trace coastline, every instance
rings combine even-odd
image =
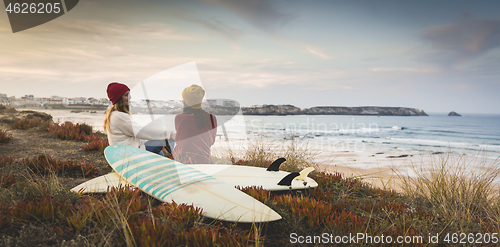
[[[232,232],[255,231],[261,244],[283,246],[290,242],[281,232],[292,233],[307,230],[304,235],[321,235],[326,230],[343,234],[368,232],[372,237],[380,234],[398,236],[400,228],[406,232],[415,231],[414,235],[426,235],[430,233],[452,234],[460,230],[471,231],[478,229],[482,232],[497,232],[500,203],[498,199],[498,184],[494,179],[499,173],[499,165],[481,168],[481,160],[462,161],[464,156],[453,156],[449,153],[441,153],[429,156],[425,155],[387,158],[388,153],[380,154],[382,160],[392,160],[393,166],[377,166],[365,167],[340,160],[359,159],[359,153],[337,152],[332,154],[333,162],[329,164],[312,164],[317,170],[308,175],[319,183],[317,188],[276,193],[253,187],[241,188],[244,192],[267,205],[281,215],[282,220],[266,223],[255,229],[254,225],[216,222],[219,227],[221,223]],[[135,230],[146,221],[154,220],[156,227],[150,223],[145,233],[166,233],[159,226],[176,227],[175,233],[167,230],[167,234],[189,233],[190,238],[181,238],[187,243],[204,236],[192,235],[195,230],[212,229],[213,219],[186,212],[186,206],[159,202],[136,190],[126,188],[112,189],[105,194],[88,194],[83,196],[70,191],[74,186],[112,171],[101,150],[83,150],[84,142],[77,139],[64,140],[44,125],[26,129],[13,128],[11,124],[22,118],[31,119],[41,113],[26,112],[21,114],[6,114],[0,118],[0,127],[13,137],[0,148],[0,166],[2,191],[0,201],[6,202],[0,208],[0,241],[8,242],[17,241],[27,246],[40,245],[35,243],[63,243],[70,240],[81,241],[84,237],[86,243],[102,243],[99,232],[108,231],[114,233],[114,246],[124,246],[129,232],[122,234],[124,224],[132,227],[132,233],[137,241],[147,239]],[[311,150],[297,143],[288,149],[283,145],[274,149],[248,148],[257,155],[253,160],[250,156],[236,164],[264,167],[276,156],[285,155],[290,163],[284,163],[283,170],[294,171],[310,165]],[[187,216],[192,222],[182,226],[171,220]],[[216,227],[207,237],[224,235],[226,230]],[[476,169],[473,173],[463,170],[454,170],[451,164]],[[75,170],[64,170],[67,162],[79,162]],[[433,171],[419,165],[427,162],[434,164]],[[256,243],[252,240],[243,239],[243,245]],[[388,225],[398,231],[387,233]],[[355,222],[359,222],[355,229],[347,230]],[[408,173],[412,171],[420,172],[413,177]],[[165,216],[153,212],[168,212]],[[21,235],[22,229],[30,229]],[[175,213],[171,209],[182,209]],[[75,238],[75,231],[79,231],[79,235]],[[302,222],[295,225],[289,222]],[[454,205],[463,205],[457,209]],[[80,164],[88,164],[86,168]],[[226,242],[231,240],[216,240]]]
[[[400,188],[397,174],[412,174],[411,166],[426,167],[429,162],[433,159],[433,156],[445,155],[451,153],[446,151],[434,152],[424,152],[416,150],[407,150],[395,148],[382,148],[372,147],[356,149],[350,149],[344,150],[326,145],[311,144],[307,141],[264,141],[270,150],[277,155],[284,154],[288,145],[294,145],[297,150],[307,152],[312,160],[320,171],[339,172],[347,176],[360,177],[376,186],[382,187],[389,186],[394,189]],[[102,127],[102,123],[104,116],[104,111],[98,111],[95,113],[89,113],[92,111],[72,112],[70,110],[52,109],[46,109],[26,108],[18,111],[29,110],[44,112],[53,116],[53,122],[62,123],[68,121],[75,123],[85,123],[94,127],[94,130],[103,131]],[[260,140],[254,138],[244,141],[240,140],[233,143],[224,142],[221,133],[212,149],[212,153],[218,155],[227,155],[229,148],[231,155],[238,155],[242,156],[244,151],[253,145],[259,145]],[[220,158],[227,163],[230,159],[226,156]]]
[[[241,107],[243,115],[259,115],[264,116],[277,115],[281,116],[290,115],[344,115],[355,116],[359,115],[370,116],[428,116],[424,110],[414,108],[402,107],[392,107],[370,106],[351,107],[339,106],[318,106],[310,108],[304,108],[302,109],[292,105],[261,105],[263,106]]]

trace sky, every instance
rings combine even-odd
[[[202,84],[211,98],[232,99],[244,106],[268,104],[291,104],[301,108],[320,106],[392,106],[411,107],[431,112],[485,113],[500,114],[500,1],[493,0],[475,1],[401,1],[385,0],[349,1],[301,1],[195,0],[175,1],[83,0],[68,13],[48,23],[13,34],[6,11],[0,11],[0,93],[18,97],[30,94],[40,97],[59,96],[105,98],[107,84],[116,80],[133,87],[156,73],[194,61]]]

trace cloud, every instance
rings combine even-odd
[[[224,62],[216,64],[202,65],[199,66],[200,74],[204,81],[213,88],[242,88],[253,89],[257,88],[290,87],[290,86],[309,91],[338,90],[355,90],[360,88],[359,77],[368,77],[373,78],[373,75],[361,75],[362,73],[358,71],[335,70],[331,68],[325,69],[311,69],[301,63],[297,64],[291,61],[280,59],[264,59],[259,61],[239,63],[228,63]],[[355,75],[354,79],[351,78]]]
[[[420,35],[421,39],[428,45],[428,52],[419,58],[419,60],[435,63],[446,68],[455,68],[467,62],[475,59],[483,55],[488,51],[500,46],[500,20],[481,19],[477,19],[469,15],[465,15],[459,22],[455,23],[431,27],[423,31]]]
[[[4,75],[8,74],[13,75],[17,75],[21,74],[25,76],[57,76],[61,75],[61,72],[60,72],[55,69],[35,69],[20,67],[0,67],[0,74]]]
[[[359,90],[362,88],[356,87],[355,87],[347,85],[330,85],[330,86],[322,88],[310,88],[310,90],[319,91],[326,91],[343,90]]]
[[[237,43],[239,39],[242,35],[243,31],[232,27],[214,17],[207,20],[204,20],[196,18],[179,15],[176,15],[176,17],[182,20],[198,24],[209,30],[210,30],[221,35],[225,38],[230,41],[231,45],[238,47]]]
[[[107,38],[111,37],[115,40],[137,41],[154,40],[193,40],[193,37],[179,32],[176,28],[162,23],[155,22],[138,24],[136,25],[126,25],[94,20],[78,20],[70,22],[57,22],[40,26],[25,34],[38,38],[43,38],[46,36],[51,36],[55,33],[60,33],[66,36],[72,35],[79,35],[87,41],[90,37],[98,38],[103,37]]]
[[[332,59],[331,57],[321,51],[320,49],[309,44],[307,44],[304,46],[306,50],[310,53],[319,57],[326,60]]]
[[[278,7],[265,0],[256,1],[242,0],[200,0],[208,3],[217,4],[225,7],[233,11],[257,28],[268,33],[274,33],[292,20],[296,18],[296,14],[286,13],[284,12]]]
[[[413,68],[409,67],[405,68],[391,67],[381,67],[379,68],[374,68],[370,71],[377,72],[408,72],[423,73],[427,74],[428,73],[434,73],[438,71],[436,68]]]
[[[451,89],[458,90],[469,90],[477,87],[478,86],[468,83],[462,83],[458,84],[448,84],[445,86]]]

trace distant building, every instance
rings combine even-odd
[[[68,106],[69,105],[73,105],[77,103],[76,102],[75,98],[68,98],[67,101]]]
[[[83,97],[76,97],[78,98],[74,98],[74,103],[77,104],[87,104],[87,98]]]
[[[88,98],[87,101],[87,103],[93,105],[97,105],[99,104],[99,100],[91,97],[92,98]]]
[[[10,101],[11,102],[7,97],[0,97],[0,105],[6,106],[10,105]]]
[[[14,96],[9,97],[5,94],[0,94],[0,105],[10,105],[14,107],[32,107],[50,105],[63,105],[67,106],[74,105],[87,105],[89,104],[99,106],[99,105],[108,106],[112,103],[106,98],[101,98],[101,99],[81,97],[72,98],[68,98],[54,95],[50,97],[36,97],[33,95],[25,95],[20,98],[17,98]]]
[[[21,96],[21,100],[26,101],[33,101],[35,100],[34,95],[26,95],[22,97]]]
[[[111,105],[111,101],[110,101],[106,98],[100,98],[99,100],[99,104],[102,105],[107,105],[107,106]]]

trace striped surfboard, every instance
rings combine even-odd
[[[254,186],[261,187],[266,190],[275,191],[283,191],[313,188],[318,186],[317,182],[311,178],[305,176],[302,180],[298,177],[292,180],[290,185],[278,185],[281,180],[290,174],[290,172],[280,171],[268,171],[264,168],[256,167],[233,165],[213,164],[192,164],[187,166],[234,187],[239,187],[241,188]],[[118,187],[126,185],[131,185],[115,172],[113,172],[87,181],[71,189],[71,191],[79,193],[106,193],[109,187]],[[308,169],[303,170],[307,172]]]
[[[104,150],[105,157],[117,174],[127,182],[139,188],[146,193],[161,201],[166,202],[186,203],[203,209],[202,214],[208,217],[227,221],[242,222],[264,222],[278,220],[282,217],[265,205],[237,189],[198,170],[148,151],[125,145],[111,145]]]

